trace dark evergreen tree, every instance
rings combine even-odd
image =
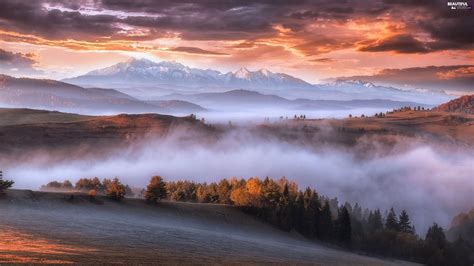
[[[453,260],[449,253],[448,248],[448,243],[447,243],[443,228],[434,223],[428,230],[425,239],[425,245],[426,259],[425,263],[428,265],[456,265]]]
[[[330,208],[329,202],[326,200],[321,212],[319,220],[319,228],[320,238],[326,240],[332,239],[334,230],[333,225],[332,216]]]
[[[373,212],[371,211],[370,210],[367,222],[367,229],[369,233],[371,233],[379,231],[383,229],[383,224],[382,217],[381,213],[379,209],[378,209]]]
[[[292,211],[293,207],[293,203],[290,198],[288,186],[289,185],[285,184],[284,189],[277,206],[278,214],[278,218],[279,224],[281,228],[288,231],[291,229],[293,222]]]
[[[440,249],[445,247],[446,243],[446,237],[443,228],[441,227],[436,223],[434,223],[428,230],[425,239],[428,245],[432,245]]]
[[[351,227],[351,222],[348,209],[344,206],[342,207],[341,207],[338,213],[338,218],[336,222],[337,240],[342,243],[347,245],[350,244],[351,240],[351,236],[352,232]]]
[[[351,217],[353,217],[358,220],[361,221],[363,220],[362,209],[358,203],[356,203],[353,208],[351,213]]]
[[[297,195],[295,203],[293,207],[293,216],[294,218],[293,223],[293,227],[299,232],[303,234],[303,225],[305,208],[304,203],[304,196],[303,194],[300,190]]]
[[[411,234],[414,233],[410,220],[408,213],[404,210],[401,211],[399,218],[399,228],[400,232],[409,233]]]
[[[304,223],[303,223],[305,235],[311,238],[317,237],[319,235],[318,228],[320,210],[319,201],[316,191],[312,191],[308,186],[304,193],[304,203],[305,207],[304,216]]]
[[[397,216],[393,208],[391,208],[386,218],[385,224],[385,228],[388,230],[399,231],[399,224],[397,218]]]
[[[5,189],[6,190],[12,187],[14,183],[14,181],[8,180],[4,180],[3,177],[3,173],[4,172],[0,171],[0,195],[5,193]]]

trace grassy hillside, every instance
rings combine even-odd
[[[67,123],[85,121],[93,119],[95,117],[69,113],[65,113],[50,111],[30,109],[0,108],[0,126],[9,126],[27,124],[50,123]]]
[[[79,148],[83,151],[99,151],[104,152],[111,149],[123,147],[148,137],[158,138],[163,136],[176,127],[191,128],[197,132],[202,131],[206,132],[210,129],[197,120],[186,117],[177,117],[165,115],[153,114],[102,116],[85,116],[65,113],[26,109],[0,109],[0,144],[3,148],[0,153],[7,153],[11,151],[26,152],[37,149],[65,149],[73,147]]]
[[[395,265],[401,262],[367,257],[328,247],[304,239],[297,235],[283,232],[230,206],[192,203],[162,202],[158,206],[148,205],[142,200],[127,199],[123,204],[102,197],[100,202],[90,202],[85,195],[11,190],[0,202],[2,213],[0,217],[0,262],[11,262],[36,263],[40,262],[59,263],[73,262],[90,263],[141,263],[164,263],[241,264],[283,263],[288,264],[308,263],[312,264]]]

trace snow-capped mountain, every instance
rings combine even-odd
[[[404,90],[388,86],[381,86],[373,83],[360,80],[337,80],[326,84],[320,85],[318,86],[323,90],[336,90],[348,95],[350,95],[351,99],[367,99],[368,96],[379,99],[388,99],[400,101],[412,101],[430,104],[435,104],[439,102],[445,102],[453,97],[442,93],[430,91]]]
[[[191,68],[179,63],[163,61],[158,63],[145,59],[132,59],[100,70],[95,70],[78,77],[62,80],[66,82],[78,85],[100,87],[117,87],[140,86],[144,87],[164,85],[169,85],[194,88],[206,86],[234,88],[260,88],[262,87],[275,89],[311,87],[312,85],[302,80],[286,74],[278,73],[274,73],[266,69],[252,72],[244,68],[234,72],[222,73],[216,70]]]
[[[101,69],[92,71],[84,75],[64,80],[66,82],[85,87],[93,87],[114,88],[138,98],[145,100],[157,99],[161,96],[172,93],[193,94],[191,93],[223,92],[231,90],[240,89],[255,91],[266,94],[272,94],[291,99],[305,98],[315,100],[352,100],[383,99],[397,101],[413,101],[433,105],[451,100],[451,96],[441,93],[406,90],[391,87],[381,86],[368,82],[357,80],[338,80],[330,83],[314,85],[287,74],[270,72],[267,68],[256,71],[251,71],[244,67],[234,72],[223,73],[217,70],[192,68],[177,62],[162,61],[156,62],[144,59],[132,59]]]
[[[264,68],[253,72],[248,70],[248,69],[244,67],[234,72],[230,72],[224,75],[225,79],[225,84],[229,86],[235,86],[247,88],[271,88],[275,89],[290,88],[307,88],[312,87],[312,85],[302,80],[286,74],[280,73],[274,73]]]
[[[127,86],[131,85],[146,86],[164,84],[178,84],[182,85],[205,84],[214,84],[222,74],[218,71],[197,69],[188,67],[176,62],[169,62],[165,61],[158,63],[144,59],[132,59],[125,62],[119,63],[112,66],[97,70],[92,71],[84,75],[74,78],[64,80],[70,83],[89,86],[114,87],[120,84]]]

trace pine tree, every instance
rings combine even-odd
[[[399,226],[398,226],[400,231],[406,233],[410,233],[410,234],[414,233],[411,224],[410,219],[408,213],[404,210],[401,211],[399,218]]]
[[[334,232],[332,217],[329,202],[326,200],[321,212],[319,220],[319,227],[320,237],[323,239],[327,240],[332,238],[333,236],[333,230]]]
[[[0,171],[0,195],[3,194],[4,194],[5,190],[6,190],[12,187],[14,183],[14,181],[8,180],[4,180],[3,177],[3,173],[4,172]]]
[[[351,213],[352,217],[356,218],[357,220],[362,221],[363,217],[362,213],[362,209],[358,203],[356,203],[353,208]]]
[[[300,190],[297,195],[295,203],[293,207],[293,214],[292,216],[294,217],[293,226],[297,231],[303,234],[303,225],[305,208],[304,205],[304,196],[303,194]]]
[[[368,231],[371,233],[373,233],[383,229],[382,215],[379,209],[378,209],[373,212],[371,211],[370,210],[367,222],[368,227]]]
[[[293,222],[292,219],[292,214],[293,204],[289,197],[289,191],[288,186],[289,185],[285,184],[283,192],[281,196],[277,205],[277,209],[278,211],[277,215],[278,219],[278,222],[281,228],[288,231],[290,230]]]
[[[388,230],[399,231],[399,224],[397,220],[397,216],[393,208],[391,208],[386,218],[385,224],[385,228]]]
[[[145,198],[148,202],[153,203],[155,203],[162,199],[166,198],[167,194],[167,191],[165,182],[164,182],[162,177],[158,176],[153,176],[150,181],[146,189],[145,194]]]
[[[317,237],[319,235],[318,228],[319,217],[320,211],[319,200],[316,192],[311,190],[308,186],[304,193],[304,203],[305,207],[304,216],[304,223],[303,223],[305,235],[311,238]]]
[[[351,236],[352,232],[350,216],[348,210],[344,205],[339,211],[338,214],[338,218],[336,222],[337,226],[336,228],[337,232],[337,238],[339,242],[346,244],[350,244],[351,240]]]
[[[441,249],[445,247],[446,243],[446,237],[443,228],[437,225],[439,224],[435,223],[428,229],[425,239],[428,243],[429,244],[436,247]]]

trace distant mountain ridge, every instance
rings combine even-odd
[[[180,105],[159,105],[142,101],[131,96],[112,89],[92,88],[86,88],[58,81],[53,80],[22,78],[17,78],[5,75],[0,75],[0,106],[6,107],[25,108],[31,108],[84,113],[122,113],[126,112],[135,113],[142,113],[147,112],[162,113],[179,112],[181,106],[186,107],[183,111],[187,111],[191,105],[196,111],[202,108],[191,103],[185,103],[181,102]]]
[[[161,96],[175,92],[185,94],[194,93],[223,92],[238,89],[257,91],[264,94],[272,94],[291,99],[304,98],[316,100],[352,100],[383,99],[397,101],[409,101],[435,105],[451,100],[451,96],[441,93],[402,90],[397,88],[380,86],[372,83],[359,80],[343,80],[322,84],[311,84],[303,80],[284,73],[275,73],[263,68],[257,71],[251,71],[244,67],[234,72],[223,73],[217,70],[192,68],[177,62],[164,61],[160,62],[155,62],[145,59],[132,59],[73,78],[66,79],[62,81],[85,87],[93,87],[114,88],[138,98],[148,100],[154,100]]]
[[[206,69],[191,68],[180,63],[164,61],[158,63],[145,59],[130,59],[130,60],[116,64],[112,66],[97,70],[92,71],[84,75],[73,78],[63,80],[63,81],[84,86],[99,85],[103,87],[120,84],[138,84],[143,86],[156,85],[170,85],[174,84],[193,87],[202,86],[222,86],[226,87],[230,86],[247,87],[266,87],[270,86],[274,88],[311,87],[312,85],[302,80],[286,74],[278,73],[274,73],[266,69],[262,69],[257,71],[250,71],[246,68],[242,68],[234,72],[222,73],[216,70]]]
[[[294,110],[342,110],[354,108],[385,108],[389,109],[407,106],[428,106],[413,102],[404,102],[381,99],[359,100],[340,101],[338,100],[323,100],[297,99],[291,100],[275,95],[268,95],[253,91],[244,90],[240,89],[223,92],[203,93],[187,95],[179,94],[171,94],[161,97],[161,100],[178,100],[196,103],[200,105],[216,109],[232,109],[236,110],[245,109],[272,108],[278,108]]]

